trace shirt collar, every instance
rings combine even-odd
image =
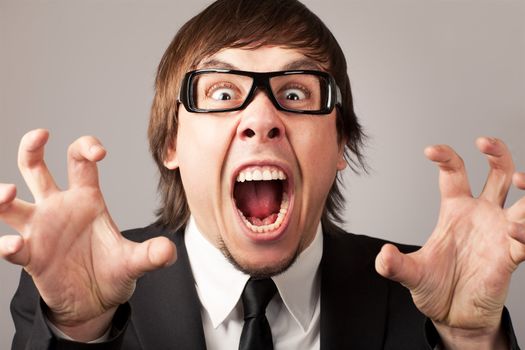
[[[272,278],[277,286],[280,295],[287,309],[301,326],[304,332],[307,330],[315,310],[316,305],[319,299],[320,291],[320,276],[319,267],[322,256],[323,244],[323,238],[321,224],[319,224],[313,241],[306,249],[302,251],[293,265],[289,267],[286,271]]]
[[[200,232],[192,216],[190,218],[185,234],[185,242],[191,267],[195,281],[197,293],[202,304],[209,314],[213,327],[217,328],[228,316],[237,305],[245,285],[250,276],[236,269],[221,252],[206,239]],[[287,309],[293,317],[301,326],[305,332],[308,328],[320,295],[320,280],[319,265],[321,260],[323,241],[321,224],[319,224],[313,241],[298,257],[294,264],[283,273],[272,278]]]

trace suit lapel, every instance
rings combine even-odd
[[[143,278],[137,283],[137,287],[133,297],[130,301],[132,308],[132,324],[143,349],[206,349],[200,311],[201,307],[197,294],[184,242],[184,231],[179,231],[167,236],[175,242],[177,249],[177,262],[170,267],[145,274]],[[142,284],[146,288],[141,288]]]
[[[323,254],[321,265],[321,350],[336,349],[379,349],[383,347],[387,310],[388,288],[388,282],[377,274],[374,267],[374,261],[380,246],[371,239],[338,232],[329,232],[324,235]]]

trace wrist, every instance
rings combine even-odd
[[[434,322],[435,327],[438,332],[441,339],[441,345],[440,349],[453,350],[459,349],[464,350],[498,350],[500,349],[509,350],[509,342],[506,335],[501,326],[491,329],[465,329],[447,326]]]
[[[63,334],[75,341],[85,343],[97,340],[106,335],[111,326],[113,317],[117,308],[115,307],[92,319],[80,322],[70,322],[66,323],[58,321],[51,311],[47,310],[46,316],[47,316],[50,323]]]

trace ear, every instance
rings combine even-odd
[[[344,138],[339,142],[338,160],[336,164],[337,168],[338,171],[342,171],[346,168],[348,164],[345,158],[346,138]]]
[[[163,162],[164,166],[170,170],[174,170],[178,168],[179,164],[175,147],[172,145],[170,145],[166,153],[166,156]]]

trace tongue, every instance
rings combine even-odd
[[[272,213],[279,213],[280,205],[282,198],[282,182],[275,180],[273,181],[248,181],[240,183],[236,183],[234,193],[237,207],[241,210],[246,218],[250,217],[262,219],[269,217]]]

